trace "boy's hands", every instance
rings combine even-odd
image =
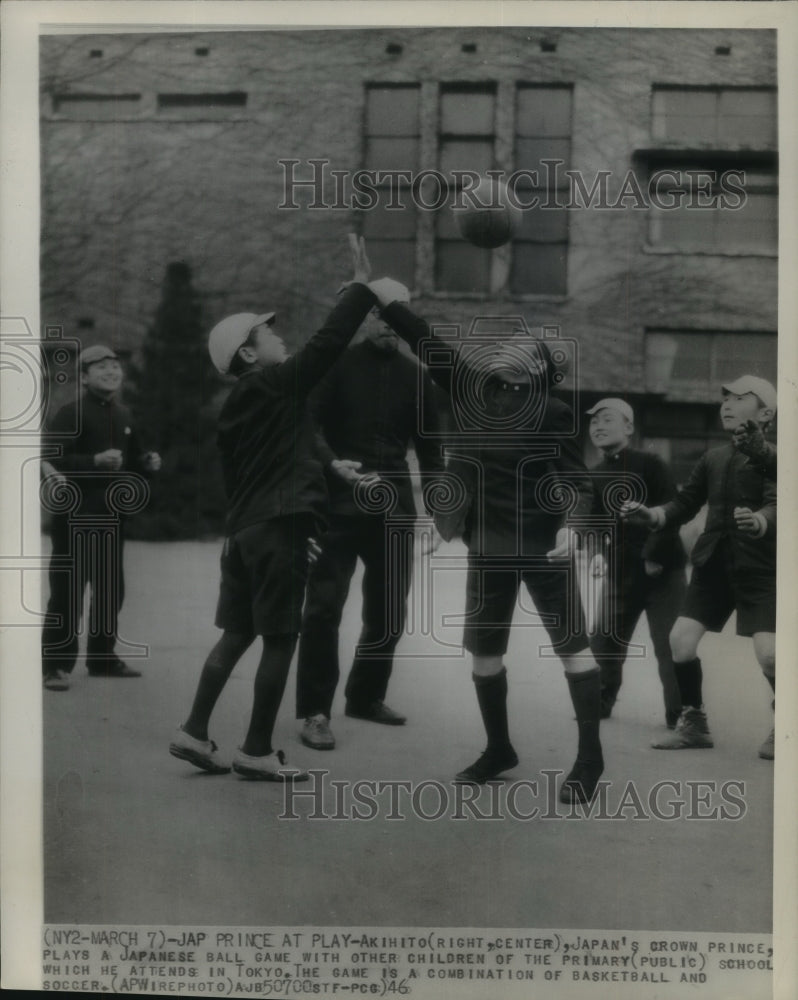
[[[656,526],[658,522],[657,517],[651,509],[639,503],[628,501],[621,506],[619,513],[620,518],[632,524],[644,525],[652,528]]]
[[[371,478],[376,479],[380,477],[375,473],[361,473],[362,462],[343,459],[335,459],[330,464],[330,468],[342,479],[346,482],[354,484],[357,481]]]
[[[407,287],[400,282],[390,278],[385,277],[369,283],[369,287],[377,298],[380,305],[384,308],[394,302],[402,302],[406,303],[410,301],[410,296]]]
[[[353,281],[365,284],[369,283],[371,275],[371,266],[366,252],[365,241],[363,237],[358,238],[354,233],[349,233],[348,238],[352,258],[353,268]]]
[[[751,458],[758,459],[766,457],[767,453],[765,438],[761,428],[754,420],[750,419],[733,430],[732,442],[742,453]]]
[[[118,449],[108,449],[100,453],[95,454],[94,459],[94,464],[97,468],[105,470],[117,471],[121,468],[123,460],[122,452]]]
[[[142,457],[142,465],[145,471],[150,472],[157,472],[161,469],[162,463],[161,456],[156,452],[147,452]]]
[[[757,537],[764,533],[764,518],[759,514],[752,512],[749,508],[735,507],[733,513],[737,529],[745,534]]]
[[[577,546],[577,537],[575,532],[570,528],[566,526],[558,530],[555,543],[555,548],[546,553],[549,561],[561,560],[571,558]]]

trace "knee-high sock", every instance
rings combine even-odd
[[[577,760],[587,763],[603,764],[602,750],[599,736],[600,714],[600,695],[601,691],[600,670],[596,668],[582,673],[567,673],[566,677],[577,720],[579,735]]]
[[[508,727],[507,706],[507,693],[508,689],[506,669],[502,668],[499,673],[487,676],[472,675],[476,691],[479,706],[487,736],[489,749],[502,749],[510,744]]]
[[[250,636],[225,632],[209,654],[204,664],[189,717],[183,727],[186,732],[198,739],[208,740],[208,724],[215,705],[233,669],[253,640]]]
[[[258,757],[272,754],[271,739],[275,721],[281,702],[290,665],[297,639],[295,635],[285,636],[263,636],[263,652],[258,666],[254,684],[254,696],[250,724],[242,749],[245,754]]]
[[[694,658],[693,660],[682,662],[674,662],[674,670],[679,689],[683,707],[702,708],[702,671],[700,659]]]

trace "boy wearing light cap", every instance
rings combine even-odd
[[[367,287],[369,268],[363,243],[350,238],[355,276],[322,327],[295,355],[289,357],[282,339],[273,332],[275,314],[237,314],[224,319],[210,332],[209,353],[218,371],[238,378],[219,415],[218,440],[229,507],[221,566],[221,584],[215,624],[224,631],[204,664],[190,715],[171,741],[169,753],[213,774],[231,771],[208,736],[209,717],[234,667],[259,634],[264,644],[255,679],[250,725],[245,740],[233,758],[232,768],[243,777],[271,781],[305,780],[306,772],[285,769],[285,754],[272,748],[272,735],[300,625],[310,551],[326,512],[327,495],[321,463],[315,453],[314,429],[306,405],[308,395],[346,346],[377,299]]]
[[[722,387],[721,422],[732,438],[731,443],[709,450],[699,461],[686,484],[672,501],[654,508],[627,503],[621,515],[654,528],[689,522],[707,504],[706,524],[692,551],[693,573],[681,614],[671,631],[670,642],[683,708],[675,733],[651,745],[658,749],[711,748],[713,744],[702,702],[702,668],[696,652],[705,631],[720,632],[733,611],[737,610],[737,635],[752,636],[755,654],[765,676],[775,693],[776,557],[776,485],[772,460],[749,456],[751,434],[740,432],[750,423],[763,432],[775,417],[777,401],[775,387],[760,377],[745,375]],[[773,731],[758,750],[761,758],[774,759],[774,736]],[[772,447],[765,452],[772,458]]]
[[[85,585],[90,584],[91,600],[85,664],[91,677],[138,678],[140,674],[116,656],[117,620],[124,596],[123,550],[125,516],[114,507],[114,486],[133,473],[147,475],[160,469],[160,457],[155,452],[143,452],[128,412],[117,400],[124,374],[116,353],[106,345],[87,346],[80,355],[81,383],[84,391],[80,398],[61,407],[48,428],[47,441],[58,444],[60,453],[51,459],[51,468],[66,479],[67,497],[75,496],[77,505],[65,513],[55,502],[51,520],[52,552],[49,574],[50,593],[42,639],[43,687],[54,692],[67,690],[76,659]],[[98,543],[98,538],[109,538],[109,544]]]
[[[615,533],[611,551],[597,553],[594,563],[594,575],[607,575],[601,602],[603,620],[590,645],[601,670],[602,718],[609,718],[620,688],[628,646],[641,615],[645,611],[663,690],[666,725],[674,729],[681,711],[681,702],[669,646],[669,636],[684,598],[686,554],[675,523],[657,532],[622,521],[606,502],[614,487],[633,481],[644,489],[646,503],[663,504],[675,497],[676,488],[667,465],[656,454],[628,447],[634,428],[634,411],[626,401],[616,397],[599,400],[587,413],[590,417],[589,431],[592,444],[603,453],[603,459],[594,469],[594,515],[615,516]]]

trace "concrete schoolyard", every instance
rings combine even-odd
[[[330,773],[315,780],[324,797],[294,799],[294,819],[287,818],[282,786],[202,773],[167,754],[170,735],[187,713],[203,658],[218,634],[213,625],[220,545],[211,543],[129,544],[126,554],[128,593],[120,627],[126,643],[147,643],[148,654],[124,644],[119,652],[144,670],[141,680],[89,679],[80,660],[68,693],[44,692],[45,921],[88,924],[353,925],[714,930],[726,932],[767,932],[771,930],[773,768],[756,754],[772,723],[769,690],[756,665],[749,640],[736,639],[731,628],[704,641],[705,695],[715,749],[672,753],[649,749],[650,740],[665,733],[655,662],[646,657],[631,660],[614,717],[603,726],[609,818],[572,818],[546,799],[546,770],[568,770],[574,757],[576,726],[558,661],[536,655],[541,636],[524,601],[506,660],[509,673],[511,732],[522,763],[498,786],[483,788],[472,806],[458,805],[450,776],[482,752],[483,736],[467,663],[458,650],[464,583],[462,547],[443,546],[430,565],[419,562],[409,633],[400,646],[388,702],[409,716],[406,727],[388,728],[343,717],[342,683],[332,724],[339,746],[331,753],[316,753],[299,744],[292,669],[274,740],[291,762]],[[234,673],[213,717],[212,736],[230,754],[244,736],[257,654],[253,647]],[[373,795],[372,819],[354,819],[348,795],[357,781],[397,781],[395,811],[385,792]],[[342,667],[345,673],[360,621],[356,578],[342,629]],[[634,641],[646,646],[644,624]]]

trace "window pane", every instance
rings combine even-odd
[[[441,290],[452,291],[487,292],[489,288],[489,282],[491,251],[475,247],[465,241],[453,242],[438,240],[436,244],[436,287]]]
[[[388,274],[413,289],[415,282],[415,241],[388,241],[376,239],[369,239],[367,249],[374,274]]]
[[[112,95],[64,95],[53,96],[53,111],[70,118],[85,120],[114,120],[118,118],[127,117],[140,111],[140,94]]]
[[[494,129],[494,92],[463,92],[442,90],[440,110],[441,116],[440,131],[445,134],[492,134]]]
[[[719,111],[718,138],[751,145],[756,144],[774,144],[776,140],[776,97],[775,92],[747,90],[724,90],[719,97]]]
[[[435,228],[436,236],[440,239],[449,240],[462,238],[456,220],[456,213],[452,210],[451,202],[435,213]]]
[[[650,211],[649,228],[650,240],[652,244],[667,247],[678,247],[688,249],[714,249],[716,245],[716,221],[719,211],[710,209],[698,209],[679,206],[678,208],[667,210],[652,207]]]
[[[567,209],[543,209],[539,207],[531,209],[523,209],[520,225],[515,238],[519,240],[537,242],[566,242],[568,238],[569,215]],[[546,196],[545,192],[541,192],[540,197],[543,201]]]
[[[388,192],[382,192],[379,204],[374,208],[360,213],[363,218],[363,234],[370,244],[372,238],[388,240],[397,239],[415,239],[416,231],[416,210],[412,203],[409,191],[399,197],[404,208],[388,210],[385,206],[388,201]]]
[[[516,148],[516,169],[536,170],[538,174],[538,187],[567,186],[567,180],[563,172],[570,167],[570,139],[530,139],[518,138]],[[542,159],[561,161],[563,165],[555,170],[553,166],[546,167],[541,164]]]
[[[674,334],[677,347],[672,370],[672,381],[702,382],[709,385],[711,381],[711,355],[712,335],[705,333]]]
[[[655,90],[653,96],[653,132],[655,137],[675,140],[700,138],[706,140],[715,138],[716,130],[717,100],[717,92],[685,88],[684,90]]]
[[[516,243],[513,248],[513,256],[510,282],[512,291],[518,294],[544,294],[561,295],[566,293],[567,263],[567,244],[552,244]]]
[[[418,139],[412,138],[368,138],[366,146],[366,169],[375,170],[404,170],[415,172],[418,166]]]
[[[519,136],[542,137],[565,137],[570,135],[571,125],[571,88],[532,87],[520,86],[517,93],[517,109],[516,132]]]
[[[752,374],[766,379],[775,384],[777,377],[777,336],[773,334],[751,333],[720,333],[715,335],[713,384],[719,387],[722,383],[731,381],[744,374]]]
[[[475,140],[477,141],[446,141],[442,143],[440,153],[440,170],[447,178],[453,170],[470,170],[482,174],[493,167],[493,141]]]
[[[372,135],[412,136],[418,134],[419,127],[418,123],[419,89],[416,85],[412,87],[373,87],[367,89],[366,133]]]
[[[717,211],[717,238],[719,244],[734,247],[777,251],[778,242],[778,200],[775,194],[760,194],[748,193],[746,202],[740,209],[734,210]]]

